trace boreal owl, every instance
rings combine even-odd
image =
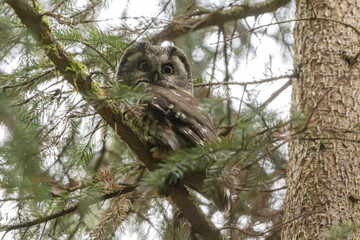
[[[180,49],[174,46],[161,47],[161,46],[152,45],[148,42],[138,42],[129,47],[124,53],[117,70],[117,80],[127,85],[134,86],[142,86],[151,98],[145,97],[141,104],[140,122],[146,132],[147,138],[152,146],[162,148],[166,148],[170,151],[175,151],[185,147],[191,147],[199,144],[203,145],[206,143],[217,143],[219,140],[215,129],[209,117],[206,112],[200,105],[199,101],[192,96],[192,78],[189,62],[184,52]],[[216,197],[214,201],[218,207],[223,209],[221,201]],[[222,187],[221,194],[217,193],[222,199],[226,197]],[[198,192],[199,186],[190,186]],[[199,185],[195,184],[186,184],[189,185]]]

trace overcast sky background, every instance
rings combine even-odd
[[[268,77],[263,74],[265,73],[269,75],[277,76],[289,74],[292,69],[292,61],[288,59],[284,61],[283,57],[280,53],[281,46],[269,37],[263,36],[259,39],[252,34],[251,41],[257,48],[256,56],[250,54],[246,65],[241,63],[233,77],[233,81],[241,81],[245,82],[264,79]],[[156,16],[160,12],[162,8],[157,1],[137,0],[132,0],[128,1],[111,1],[108,8],[103,10],[98,18],[109,21],[100,22],[99,25],[106,28],[119,23],[122,13],[127,5],[127,16],[136,17],[141,17],[150,18]],[[275,100],[269,106],[271,109],[279,111],[283,117],[287,117],[290,106],[291,87],[289,87]],[[288,79],[284,79],[267,84],[262,84],[261,87],[249,85],[248,90],[252,88],[261,89],[258,100],[260,102],[265,101],[271,94],[282,86]],[[244,88],[240,86],[231,86],[233,95],[240,97]],[[266,14],[261,19],[259,25],[267,24],[271,22],[272,18],[271,14]],[[217,40],[217,34],[208,38],[208,44],[215,49]],[[211,4],[215,6],[221,6],[221,3],[230,1],[219,1],[211,0],[209,1],[197,1],[200,2],[206,2],[206,5]],[[272,60],[271,74],[264,64],[271,56]],[[267,28],[267,32],[270,34],[279,28],[275,25]],[[131,19],[126,22],[134,26],[139,22],[135,19]],[[217,72],[215,78],[220,80],[224,78],[223,74]],[[254,16],[247,19],[251,27],[255,20]],[[230,60],[230,69],[235,69],[234,62]],[[241,41],[234,40],[234,45]],[[220,58],[220,66],[224,63]],[[159,18],[165,17],[162,13]],[[246,62],[245,57],[242,62]]]

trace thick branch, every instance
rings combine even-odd
[[[46,54],[65,78],[82,96],[87,102],[95,108],[97,112],[117,133],[128,145],[149,170],[153,170],[156,166],[156,162],[152,157],[150,153],[150,147],[138,137],[138,135],[123,121],[122,114],[113,106],[104,99],[104,94],[101,89],[96,86],[91,80],[89,76],[84,71],[85,67],[79,62],[75,61],[71,55],[65,51],[56,40],[52,34],[49,26],[42,18],[43,16],[30,7],[27,1],[23,0],[5,0],[5,3],[9,4],[14,10],[16,14],[31,33],[36,41],[44,50]],[[200,211],[190,212],[197,208],[194,202],[189,196],[185,188],[183,187],[174,189],[170,196],[174,201],[192,226],[194,231],[200,234],[212,235],[212,239],[221,239],[220,231],[213,226],[207,219],[205,215]],[[64,210],[61,214],[67,214],[67,211],[76,210],[74,205],[73,209]],[[32,225],[40,223],[35,221]],[[45,219],[43,222],[49,220]]]
[[[208,27],[217,26],[229,21],[233,21],[244,18],[252,16],[257,16],[266,13],[275,11],[279,8],[284,6],[290,2],[290,0],[268,0],[260,3],[237,6],[234,6],[227,10],[223,10],[223,9],[216,11],[194,16],[180,16],[172,21],[165,29],[154,36],[149,40],[154,43],[158,43],[162,42],[166,40],[172,40],[180,36],[188,34],[189,32],[201,29]]]
[[[32,9],[26,1],[22,0],[6,0],[5,2],[11,6],[24,25],[29,29],[34,38],[44,50],[46,54],[54,64],[58,70],[75,89],[81,94],[84,99],[95,108],[97,112],[112,128],[116,130],[117,134],[121,137],[146,165],[151,165],[151,156],[148,155],[149,147],[137,137],[136,133],[122,120],[121,115],[117,109],[105,101],[103,99],[104,92],[93,83],[88,75],[84,71],[85,67],[79,62],[75,61],[71,55],[64,51],[64,50],[56,40],[52,34],[50,29],[46,22],[42,18],[43,16]]]
[[[88,207],[88,206],[108,199],[125,194],[131,192],[135,190],[136,185],[131,185],[133,186],[124,187],[123,189],[114,191],[103,195],[102,196],[90,198],[90,199],[86,198],[73,206],[64,209],[48,216],[46,216],[27,222],[12,225],[2,226],[0,229],[0,231],[6,231],[6,232],[17,229],[26,228],[52,220],[59,217],[64,216],[70,213],[81,210],[82,207]]]
[[[186,209],[186,211],[181,211],[186,219],[192,219],[191,225],[193,229],[207,240],[212,240],[212,239],[216,240],[221,239],[219,233],[216,228],[212,223],[212,222],[204,218],[200,217],[204,214],[200,208],[194,204],[192,199],[189,194],[188,190],[183,186],[176,186],[171,193],[170,196],[173,202],[177,205],[179,209]],[[209,226],[209,229],[204,228],[204,226]]]

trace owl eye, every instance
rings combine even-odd
[[[165,65],[163,67],[163,73],[165,73],[167,75],[172,75],[173,73],[173,69],[171,65],[169,64]]]
[[[139,66],[139,69],[144,72],[147,72],[151,70],[151,68],[150,64],[146,61],[142,61]]]

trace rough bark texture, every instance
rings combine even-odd
[[[282,231],[282,239],[328,239],[329,230],[337,226],[341,223],[349,223],[360,224],[360,162],[359,129],[356,124],[360,121],[360,83],[359,79],[360,63],[350,64],[348,57],[356,56],[360,49],[359,42],[360,38],[354,30],[341,24],[324,20],[298,21],[295,28],[295,58],[294,67],[299,70],[299,79],[293,83],[292,111],[306,115],[312,114],[312,120],[305,132],[290,144],[290,157],[288,165],[287,182],[288,191],[285,201],[285,206],[284,222],[292,219],[301,214],[305,215],[285,225]],[[296,0],[297,18],[321,17],[335,19],[352,25],[359,29],[360,4],[359,0]],[[360,239],[360,233],[356,232],[348,235],[348,239]]]

